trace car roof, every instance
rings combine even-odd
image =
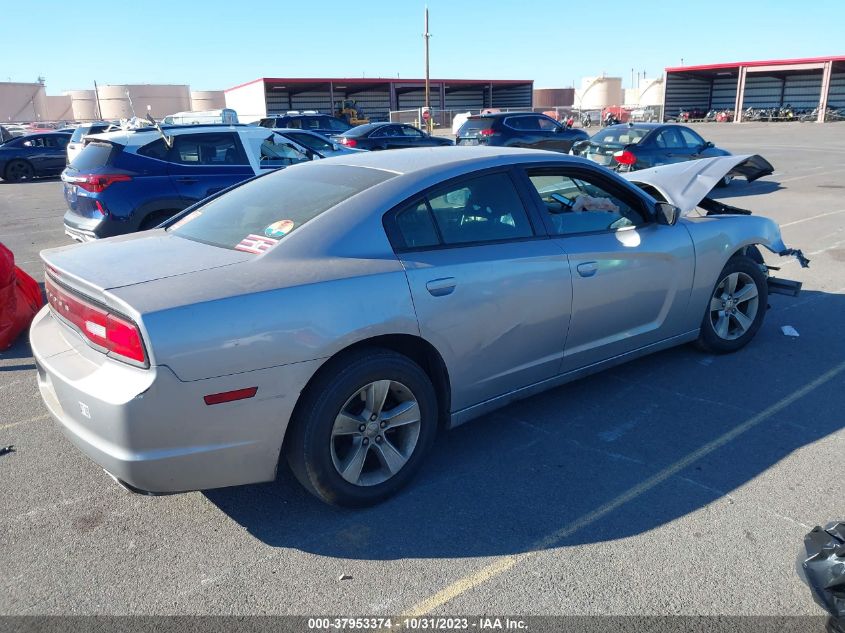
[[[247,137],[254,137],[267,134],[274,129],[238,124],[207,124],[204,125],[162,126],[162,130],[169,135],[206,133],[210,134],[231,131]],[[89,135],[85,137],[92,140],[99,140],[116,143],[127,146],[136,147],[146,144],[161,136],[158,130],[153,127],[145,127],[140,129],[118,130]]]
[[[521,160],[526,162],[555,161],[594,165],[585,159],[550,151],[493,146],[441,146],[437,147],[415,148],[380,152],[364,152],[321,160],[317,164],[344,165],[382,170],[401,175],[408,175],[433,169],[448,172],[471,163],[474,170],[510,164]],[[296,167],[308,167],[308,162]]]
[[[473,119],[482,118],[503,118],[509,116],[514,116],[533,115],[547,117],[544,113],[529,111],[510,111],[508,112],[497,112],[471,115],[469,118]]]

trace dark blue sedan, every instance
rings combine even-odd
[[[575,143],[572,148],[572,153],[586,158],[617,171],[629,171],[702,158],[730,155],[728,151],[717,147],[711,142],[706,141],[692,129],[682,125],[672,125],[652,123],[629,123],[610,126],[601,130],[589,139]]]
[[[25,180],[31,180],[36,177],[57,176],[62,172],[66,163],[66,147],[72,135],[68,132],[48,132],[31,134],[14,138],[0,145],[0,177],[9,182],[19,182]]]

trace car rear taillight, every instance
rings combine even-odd
[[[341,144],[348,147],[353,148],[357,146],[357,141],[354,139],[342,137],[340,140]]]
[[[479,136],[481,136],[488,137],[493,135],[494,134],[494,130],[490,128],[486,128],[488,129],[483,129],[479,131]]]
[[[137,364],[146,365],[147,360],[139,329],[132,321],[113,313],[70,292],[57,284],[47,275],[45,279],[45,290],[49,304],[55,314],[70,324],[94,346],[103,350],[110,356]]]
[[[116,182],[123,182],[132,180],[131,176],[124,174],[89,174],[69,179],[69,180],[82,189],[95,193],[101,193],[112,184]]]
[[[627,150],[622,150],[614,153],[613,158],[620,164],[630,166],[636,163],[637,159],[634,154]]]

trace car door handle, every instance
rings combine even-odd
[[[456,280],[450,276],[446,278],[442,278],[431,280],[426,283],[426,288],[431,295],[437,297],[448,295],[454,291],[456,284]]]
[[[182,178],[177,178],[177,182],[188,184],[193,184],[198,182],[200,181],[196,178],[190,177],[180,177]]]
[[[585,277],[591,277],[597,272],[598,268],[597,262],[594,261],[585,262],[577,265],[577,270],[580,276]]]

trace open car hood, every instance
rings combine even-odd
[[[619,174],[633,183],[649,185],[658,191],[666,200],[680,209],[682,215],[687,215],[696,208],[699,204],[725,176],[744,177],[750,182],[774,172],[774,167],[760,155],[737,155],[706,158],[688,161]]]

